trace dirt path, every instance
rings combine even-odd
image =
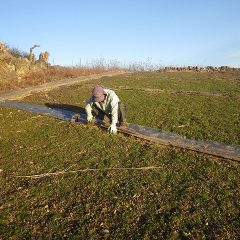
[[[13,100],[20,99],[27,96],[32,94],[33,93],[49,90],[63,86],[67,86],[95,79],[100,79],[100,78],[108,76],[109,77],[123,74],[127,72],[124,72],[119,71],[117,72],[112,72],[99,74],[95,74],[87,76],[82,76],[77,78],[69,79],[65,79],[57,81],[47,83],[30,87],[13,91],[6,93],[0,94],[0,102],[1,102],[8,100]]]
[[[156,89],[146,88],[134,88],[126,86],[121,86],[117,88],[121,89],[119,90],[134,91],[142,91],[150,93],[161,93],[178,94],[195,95],[205,96],[214,97],[218,97],[225,96],[228,94],[218,93],[207,92],[193,91],[176,90],[174,89],[160,89],[154,88]]]

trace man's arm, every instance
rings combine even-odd
[[[115,127],[118,122],[118,101],[113,101],[112,106],[112,114],[111,112],[112,118],[112,125],[115,125]]]
[[[93,100],[91,96],[87,101],[87,105],[86,105],[85,109],[87,116],[87,121],[90,122],[91,122],[93,118],[92,113],[92,108]]]
[[[114,134],[118,133],[117,132],[117,125],[116,127],[118,120],[118,101],[114,101],[111,103],[112,107],[111,115],[112,117],[112,121],[111,125],[108,129],[109,133]]]

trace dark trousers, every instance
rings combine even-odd
[[[123,102],[119,102],[118,105],[118,125],[119,127],[124,125],[126,122],[126,107],[124,103]],[[105,120],[105,116],[106,117],[110,120],[110,123],[112,118],[111,114],[107,114],[100,109],[94,104],[93,105],[93,115],[98,118],[101,122]]]

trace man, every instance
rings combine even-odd
[[[108,129],[109,133],[116,134],[117,132],[117,125],[120,126],[124,124],[125,122],[125,108],[123,103],[121,103],[118,97],[114,91],[109,89],[105,89],[101,86],[95,86],[92,91],[92,96],[87,100],[87,104],[85,108],[87,115],[87,120],[88,122],[92,122],[93,118],[92,114],[93,110],[97,111],[97,117],[101,120],[99,121],[103,121],[105,116],[106,116],[110,119],[111,123],[111,125]]]

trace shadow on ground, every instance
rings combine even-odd
[[[52,109],[61,110],[61,109],[64,110],[70,111],[78,114],[83,113],[81,114],[86,114],[85,109],[86,108],[82,108],[84,107],[74,105],[57,103],[45,103],[45,107],[46,106]]]

